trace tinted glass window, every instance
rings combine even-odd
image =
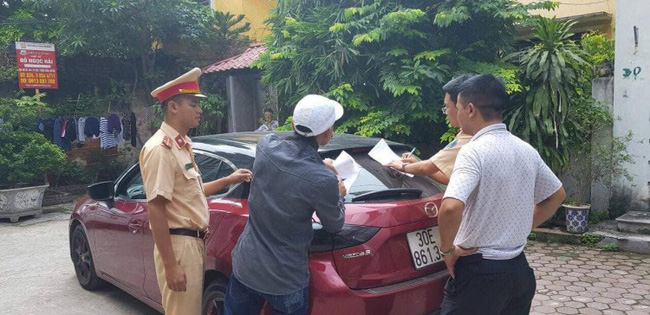
[[[208,153],[199,153],[195,152],[195,161],[200,170],[202,175],[202,179],[204,183],[210,182],[231,175],[235,170],[231,162],[219,156]],[[217,197],[224,197],[236,188],[228,186],[222,190],[213,195]]]
[[[346,201],[351,201],[354,197],[371,192],[397,188],[410,188],[422,190],[421,198],[433,196],[443,191],[443,186],[426,177],[415,176],[409,177],[384,166],[369,157],[365,151],[361,153],[352,153],[351,155],[361,167],[359,176],[350,189],[346,197]]]
[[[117,196],[127,199],[146,199],[146,195],[143,184],[142,179],[140,172],[139,166],[135,166],[122,180],[118,188]]]
[[[221,159],[210,157],[206,155],[200,154],[195,154],[195,160],[201,172],[202,178],[204,183],[216,180],[227,176],[231,174],[234,170],[228,163]]]

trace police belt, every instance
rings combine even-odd
[[[203,239],[204,237],[205,239],[206,231],[193,230],[189,229],[181,228],[174,228],[169,230],[170,234],[173,235],[179,235],[190,236]]]

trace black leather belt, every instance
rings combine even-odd
[[[206,235],[206,231],[201,231],[182,228],[173,228],[175,229],[170,229],[169,231],[171,235],[179,235],[190,236],[203,239]]]

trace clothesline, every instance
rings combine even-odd
[[[60,147],[66,152],[72,150],[72,143],[80,147],[84,146],[87,139],[99,138],[101,149],[109,149],[129,141],[134,148],[136,145],[137,131],[135,114],[131,112],[128,113],[113,113],[106,116],[98,117],[69,117],[67,118],[60,116],[56,118],[42,119],[38,119],[36,125],[36,130],[45,135],[45,137]]]

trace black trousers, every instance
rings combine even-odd
[[[449,278],[444,289],[445,296],[442,303],[441,314],[526,314],[530,312],[531,304],[536,288],[536,282],[533,270],[529,266],[523,251],[519,256],[509,260],[487,260],[482,258],[482,254],[476,254],[459,258],[455,266],[455,279]]]

